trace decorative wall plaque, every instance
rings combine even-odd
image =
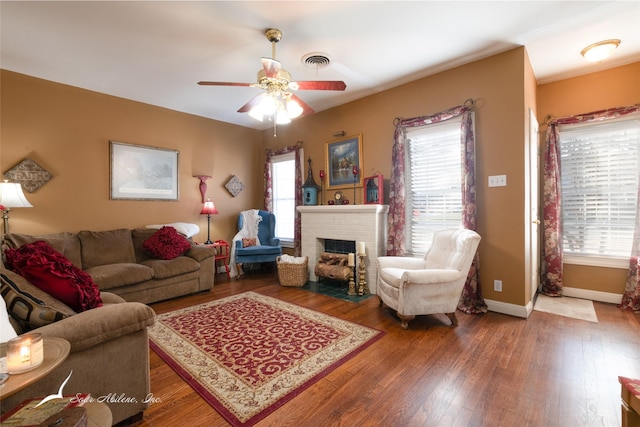
[[[30,193],[34,192],[51,179],[52,175],[33,160],[27,158],[22,161],[4,173],[5,178],[20,183],[25,190]]]
[[[235,197],[242,191],[244,187],[243,183],[239,180],[237,176],[233,175],[225,185],[225,187],[233,197]]]

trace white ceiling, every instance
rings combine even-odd
[[[54,2],[0,1],[0,68],[54,81],[256,129],[270,127],[236,111],[260,91],[256,88],[197,86],[200,80],[246,82],[253,83],[261,66],[260,57],[271,57],[271,45],[264,35],[264,30],[271,27],[282,29],[283,38],[277,45],[277,58],[296,80],[344,80],[348,86],[344,92],[300,91],[296,94],[318,112],[386,89],[523,45],[527,50],[538,82],[543,83],[640,61],[640,1],[406,1],[305,1],[103,2]],[[612,57],[599,64],[589,64],[579,52],[590,43],[617,37],[623,41]],[[302,64],[303,55],[319,51],[332,59],[329,67],[311,70]]]

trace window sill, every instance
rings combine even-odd
[[[280,243],[282,247],[289,248],[294,248],[294,243],[293,241],[280,239]]]
[[[563,263],[566,264],[590,266],[623,269],[629,269],[629,258],[613,257],[584,256],[568,255],[564,255],[563,259]]]

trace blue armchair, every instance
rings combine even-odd
[[[235,251],[234,264],[275,262],[277,257],[282,255],[282,248],[280,244],[280,240],[275,236],[275,227],[276,219],[274,214],[263,210],[253,211],[242,211],[238,218],[238,228],[240,231],[236,236],[233,243]],[[242,236],[242,230],[245,229],[244,218],[251,218],[251,213],[256,213],[262,218],[257,223],[257,238],[259,245],[243,247]]]

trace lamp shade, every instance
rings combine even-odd
[[[0,204],[6,208],[29,207],[33,207],[23,194],[22,188],[20,183],[11,183],[5,180],[4,182],[0,183]]]
[[[216,208],[213,202],[209,199],[204,203],[204,204],[200,214],[206,215],[217,214],[219,213]]]

